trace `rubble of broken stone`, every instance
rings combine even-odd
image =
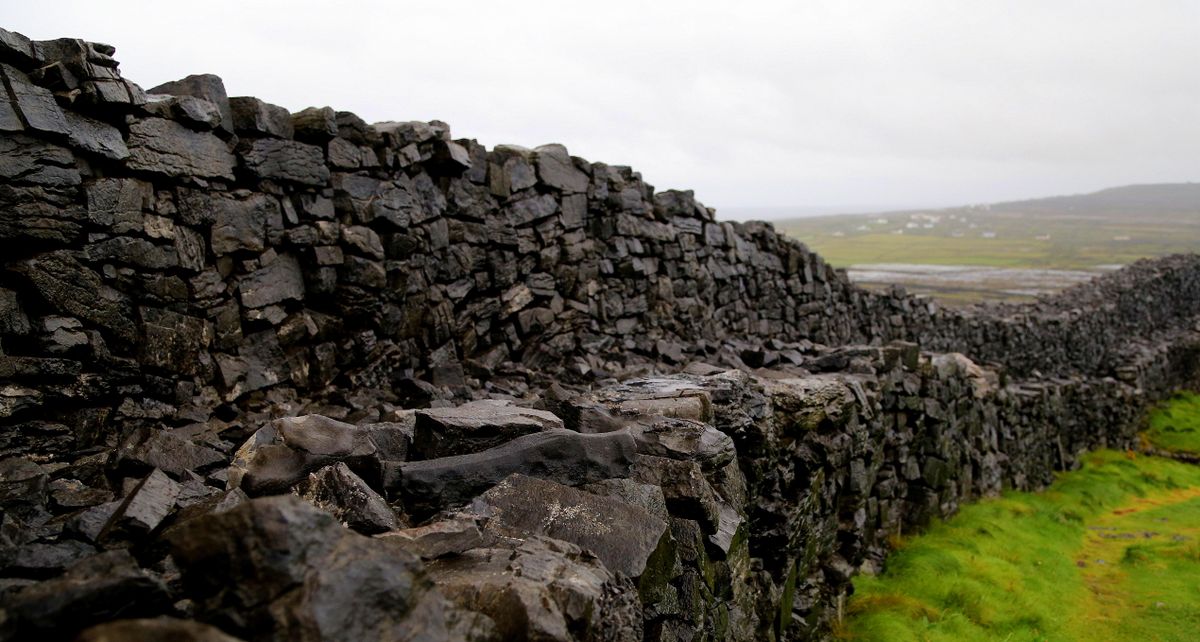
[[[696,363],[686,373],[638,379],[573,395],[561,389],[540,399],[475,401],[456,406],[394,411],[387,421],[349,423],[314,414],[271,419],[238,446],[178,428],[142,431],[117,447],[57,461],[11,458],[0,461],[3,517],[1,638],[143,639],[153,631],[197,628],[198,639],[411,639],[480,640],[805,639],[820,635],[854,574],[879,569],[891,539],[955,511],[959,503],[1011,488],[1040,488],[1091,448],[1131,446],[1145,394],[1114,379],[1008,384],[960,354],[921,354],[913,343],[884,346],[805,350],[814,364],[852,361],[854,366],[819,373],[792,366],[734,371]],[[1195,354],[1166,352],[1177,368],[1195,370]]]
[[[1032,305],[942,311],[925,299],[860,290],[802,245],[761,224],[720,222],[688,192],[655,192],[635,171],[574,158],[562,146],[485,148],[453,137],[444,123],[368,123],[328,107],[291,112],[251,97],[229,97],[217,76],[192,76],[145,91],[120,76],[112,47],[78,40],[33,41],[0,29],[0,256],[0,640],[402,640],[788,640],[821,637],[856,573],[878,570],[890,539],[1002,488],[1038,489],[1091,448],[1131,446],[1142,409],[1175,388],[1196,383],[1200,351],[1200,258],[1188,255],[1143,262]]]

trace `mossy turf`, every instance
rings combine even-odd
[[[857,577],[846,620],[835,629],[836,638],[867,641],[1060,640],[1135,640],[1188,641],[1200,639],[1200,467],[1173,460],[1102,450],[1087,456],[1082,469],[1061,475],[1052,487],[1041,493],[1006,493],[1003,497],[964,507],[958,515],[929,529],[926,533],[901,542],[882,575]],[[1185,395],[1162,407],[1150,418],[1151,428],[1162,426],[1200,425],[1200,398]]]
[[[1157,447],[1174,452],[1200,453],[1200,395],[1193,393],[1181,393],[1150,416],[1148,430],[1143,434],[1149,443]]]

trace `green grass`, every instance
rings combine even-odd
[[[878,223],[879,216],[839,216],[788,220],[776,223],[780,230],[806,243],[837,267],[877,263],[961,265],[1055,269],[1087,269],[1098,265],[1123,264],[1142,258],[1182,252],[1194,252],[1200,245],[1200,221],[1193,216],[1138,222],[1107,220],[1081,220],[1077,218],[988,212],[967,212],[959,210],[954,221],[945,216],[931,228],[907,228],[911,214],[884,214],[887,223]],[[994,238],[983,238],[984,232],[995,234]]]
[[[1006,493],[1003,497],[968,506],[954,517],[931,527],[926,533],[901,542],[882,575],[857,577],[846,620],[835,630],[836,638],[868,641],[1053,640],[1195,640],[1200,626],[1200,465],[1103,450],[1087,456],[1081,470],[1064,474],[1043,493]],[[1185,396],[1154,412],[1151,431],[1172,415],[1175,425],[1200,423],[1200,407],[1196,396]]]
[[[1169,451],[1200,453],[1200,395],[1192,393],[1181,393],[1158,411],[1152,414],[1149,421],[1149,428],[1145,433],[1146,439],[1153,445]]]

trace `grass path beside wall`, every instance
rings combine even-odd
[[[1103,450],[1089,455],[1080,470],[1067,473],[1043,493],[1012,493],[963,508],[959,514],[900,544],[881,576],[857,578],[846,621],[834,632],[837,639],[890,642],[986,640],[1111,641],[1139,640],[1184,641],[1200,640],[1200,466],[1159,458]],[[1159,448],[1200,452],[1200,396],[1183,395],[1152,414],[1147,438]]]

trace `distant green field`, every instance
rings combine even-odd
[[[1065,474],[1043,493],[1006,493],[1004,497],[965,507],[957,516],[933,526],[924,534],[900,542],[883,575],[857,577],[846,620],[835,630],[835,639],[886,642],[923,641],[1194,641],[1200,630],[1200,466],[1160,458],[1108,451],[1087,455],[1083,469]],[[1182,449],[1199,447],[1200,396],[1180,396],[1151,416],[1150,441]]]
[[[804,242],[837,267],[881,263],[960,265],[1054,269],[1085,269],[1100,265],[1125,264],[1141,258],[1200,251],[1200,216],[1140,224],[1062,217],[1004,214],[960,210],[955,214],[940,212],[894,214],[875,216],[843,216],[788,220],[776,223],[778,229]],[[936,222],[927,219],[932,216],[941,216]]]

